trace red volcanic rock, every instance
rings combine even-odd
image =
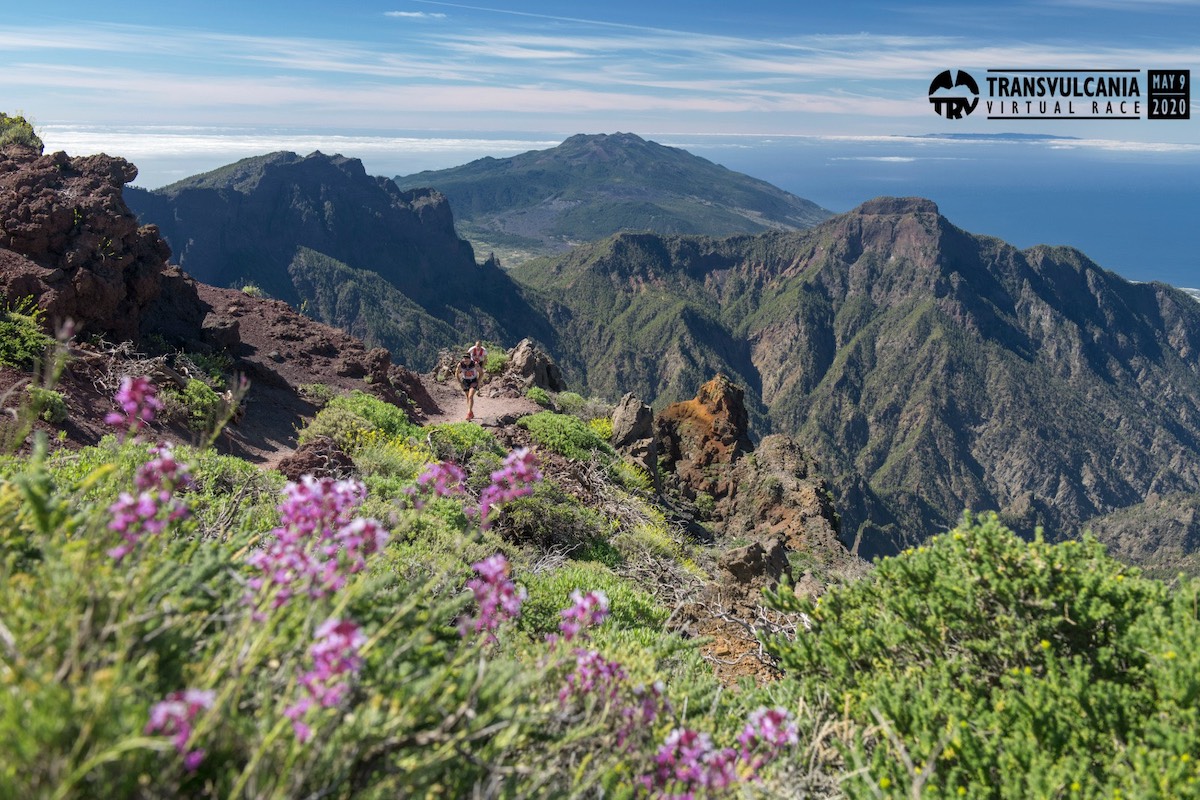
[[[750,451],[752,446],[748,436],[748,416],[744,403],[744,391],[721,374],[702,385],[695,399],[670,405],[662,411],[654,421],[656,435],[660,443],[659,451],[666,462],[669,470],[673,469],[685,483],[696,492],[703,492],[719,500],[733,493],[731,466],[741,455]]]
[[[136,340],[161,320],[168,329],[181,320],[198,325],[203,316],[193,285],[177,275],[167,277],[173,282],[169,317],[148,311],[161,295],[170,251],[154,226],[140,226],[122,198],[123,185],[136,177],[137,169],[124,159],[101,155],[72,158],[61,152],[42,156],[28,148],[10,147],[0,150],[0,291],[9,297],[34,296],[52,322],[73,318],[80,332],[105,334],[116,340]]]

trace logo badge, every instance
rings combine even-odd
[[[937,114],[948,119],[961,119],[974,111],[979,102],[979,86],[970,74],[961,70],[954,72],[947,70],[936,76],[930,84],[929,93],[929,100]]]

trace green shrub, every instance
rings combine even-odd
[[[551,407],[551,402],[550,397],[543,388],[537,386],[533,386],[527,390],[525,397],[544,407]]]
[[[611,422],[612,405],[597,398],[585,398],[577,393],[569,391],[563,391],[554,395],[554,401],[558,409],[563,413],[570,414],[588,422],[600,419],[607,419]]]
[[[507,540],[535,545],[540,549],[564,553],[580,560],[591,554],[614,563],[619,560],[619,555],[606,543],[611,530],[609,522],[549,481],[544,481],[536,485],[532,495],[512,500],[506,504],[496,528]]]
[[[320,408],[322,408],[337,396],[337,392],[334,388],[322,383],[313,383],[309,384],[300,384],[298,390],[301,397]]]
[[[345,409],[359,416],[390,437],[416,435],[420,433],[420,427],[411,422],[403,409],[359,390],[354,390],[348,394],[333,398],[328,402],[327,407]]]
[[[546,449],[569,458],[586,461],[595,451],[611,457],[616,455],[609,442],[601,437],[585,423],[572,416],[545,411],[519,419],[517,424],[527,429],[538,444]]]
[[[344,407],[329,405],[320,411],[312,421],[301,430],[298,436],[298,445],[304,445],[313,440],[322,437],[329,437],[346,453],[353,454],[360,442],[378,430],[374,425],[358,414]]]
[[[1040,539],[1025,543],[1000,524],[995,514],[965,519],[958,528],[900,556],[882,560],[867,578],[832,590],[815,603],[782,591],[772,598],[779,608],[806,614],[812,628],[793,639],[774,638],[768,645],[790,676],[809,690],[844,699],[845,711],[862,726],[846,751],[868,768],[843,784],[850,797],[977,797],[981,798],[1193,796],[1200,741],[1200,582],[1170,590],[1109,557],[1094,539],[1051,545]]]
[[[643,563],[648,557],[671,561],[682,560],[684,552],[682,544],[672,534],[663,522],[655,521],[637,526],[619,533],[613,538],[613,542],[626,560],[632,563]]]
[[[187,384],[182,394],[182,399],[187,411],[189,428],[199,431],[210,431],[217,422],[224,406],[222,398],[216,391],[203,381],[196,379],[190,379]]]
[[[203,353],[190,353],[182,354],[181,358],[192,363],[206,375],[211,386],[218,389],[223,388],[226,384],[226,377],[233,368],[233,360],[226,352],[218,352],[209,354]]]
[[[430,461],[432,455],[429,449],[423,445],[393,439],[360,446],[353,455],[355,465],[371,497],[393,500],[403,495]]]
[[[465,464],[478,453],[488,453],[498,456],[505,452],[490,431],[469,422],[447,422],[425,428],[427,440],[433,449],[435,459]]]
[[[508,362],[508,357],[506,352],[498,347],[489,347],[484,369],[486,374],[494,376],[503,372]]]
[[[632,492],[649,492],[653,490],[653,478],[645,469],[638,465],[631,463],[619,457],[610,464],[609,470],[612,477],[626,489]]]
[[[39,418],[48,423],[58,425],[65,421],[67,417],[67,409],[64,395],[59,392],[27,384],[26,389],[30,396],[30,401],[33,405],[33,411]]]
[[[597,433],[597,435],[606,441],[611,442],[613,435],[613,425],[612,418],[608,416],[603,416],[588,420],[588,426]]]
[[[659,605],[651,595],[599,564],[586,562],[571,564],[553,571],[526,576],[524,581],[528,594],[519,622],[519,628],[536,637],[558,632],[558,624],[562,620],[559,611],[571,605],[570,594],[577,590],[583,592],[598,590],[607,594],[611,615],[609,622],[615,628],[626,630],[643,628],[659,632],[671,611]]]
[[[29,296],[8,304],[0,294],[0,365],[26,369],[42,358],[45,352],[55,341],[43,331],[44,312]]]
[[[21,115],[10,116],[0,111],[0,148],[10,144],[24,145],[35,149],[41,154],[44,150],[44,144],[30,123]]]
[[[568,391],[563,391],[556,394],[555,399],[556,403],[563,413],[574,414],[584,407],[586,400],[580,395],[574,392]]]

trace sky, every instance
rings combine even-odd
[[[0,110],[23,113],[33,121],[50,149],[125,155],[143,170],[137,184],[153,187],[245,157],[280,149],[337,152],[361,158],[372,174],[395,175],[554,146],[571,134],[627,131],[683,147],[766,180],[841,212],[854,203],[835,197],[838,170],[827,170],[807,194],[805,180],[779,162],[819,152],[822,166],[843,158],[858,169],[844,178],[853,192],[899,183],[906,164],[925,163],[925,178],[949,170],[960,176],[959,193],[1003,176],[1003,169],[972,176],[973,151],[995,143],[957,140],[940,156],[929,147],[929,134],[1037,134],[1009,156],[1037,183],[1133,165],[1130,190],[1138,190],[1139,169],[1152,187],[1200,174],[1200,115],[1190,120],[988,120],[981,110],[960,120],[945,119],[932,111],[929,83],[941,70],[969,70],[980,82],[989,68],[1190,69],[1200,76],[1200,0],[1043,0],[1011,3],[779,2],[704,0],[455,3],[424,0],[329,2],[250,0],[185,3],[57,1],[6,8],[0,20]],[[1057,151],[1074,172],[1056,173]]]

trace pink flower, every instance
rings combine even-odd
[[[740,754],[733,747],[716,748],[707,734],[684,728],[678,728],[670,732],[656,754],[654,771],[639,778],[638,783],[655,797],[695,797],[702,793],[711,797],[713,792],[728,789],[741,782],[758,780],[756,772],[763,760],[747,761],[744,750]],[[768,710],[764,708],[753,713],[747,728],[755,731],[749,735],[757,742],[771,741],[794,744],[794,728],[787,713],[779,709]]]
[[[187,750],[187,745],[191,736],[194,722],[201,712],[212,707],[216,696],[214,691],[189,689],[171,693],[162,701],[152,706],[144,732],[147,736],[157,733],[172,737],[172,742],[178,753],[184,756],[184,766],[189,772],[195,770],[205,755],[205,751],[201,749]]]
[[[506,620],[518,617],[527,593],[523,587],[517,587],[509,578],[509,565],[505,555],[498,553],[472,565],[479,577],[468,582],[467,587],[473,592],[478,608],[477,617],[463,617],[459,623],[459,633],[464,637],[473,632],[487,632],[485,642],[495,641],[494,631]]]
[[[605,658],[596,650],[576,649],[576,668],[565,680],[559,692],[559,702],[565,705],[572,695],[583,695],[594,694],[609,702],[615,699],[627,678],[627,674],[619,663]]]
[[[569,641],[575,638],[584,628],[601,624],[607,618],[609,611],[608,599],[604,592],[596,590],[583,594],[578,589],[571,593],[572,606],[559,612],[563,619],[559,626],[563,640]]]
[[[308,711],[316,705],[329,709],[340,704],[350,690],[350,680],[360,671],[363,662],[358,650],[368,641],[358,625],[349,619],[329,618],[315,632],[315,641],[309,649],[312,668],[300,676],[299,681],[304,693],[295,703],[284,710],[284,715],[292,720],[294,733],[301,742],[307,741],[313,731],[303,720]]]
[[[466,473],[457,464],[448,461],[429,465],[417,479],[419,490],[427,492],[432,491],[435,496],[442,497],[463,493],[463,484],[466,478]],[[409,491],[410,495],[416,494],[417,488]]]
[[[533,493],[533,484],[542,479],[535,454],[525,448],[519,448],[510,453],[506,458],[501,469],[491,473],[491,483],[481,494],[479,508],[481,525],[485,528],[491,524],[491,510],[497,505]]]
[[[799,739],[797,725],[787,709],[761,707],[750,713],[747,722],[738,738],[738,742],[741,746],[740,759],[746,766],[747,773],[752,776],[768,761],[777,756],[783,748],[797,743]]]
[[[364,569],[367,557],[384,549],[390,536],[379,521],[365,518],[353,519],[352,515],[366,494],[363,485],[354,481],[335,481],[330,478],[319,479],[306,475],[297,483],[289,483],[284,489],[284,499],[278,507],[281,525],[272,531],[273,537],[264,548],[248,554],[246,562],[260,573],[248,582],[255,591],[268,588],[274,591],[273,605],[280,608],[298,593],[317,599],[339,590],[346,584],[347,577]]]
[[[131,377],[126,376],[122,381],[114,399],[121,408],[121,412],[110,412],[105,419],[106,424],[117,426],[136,434],[148,423],[154,419],[157,412],[163,409],[162,401],[157,398],[157,390],[148,376]]]
[[[664,686],[660,681],[650,686],[639,685],[632,688],[632,698],[619,709],[623,722],[617,733],[617,746],[624,746],[638,730],[647,730],[662,712],[670,709],[670,704],[664,697]]]
[[[168,524],[186,518],[190,513],[186,505],[172,493],[190,480],[187,466],[177,461],[169,445],[161,444],[151,448],[152,459],[141,466],[135,477],[135,485],[140,491],[136,497],[128,493],[121,493],[116,501],[108,509],[112,517],[108,528],[121,534],[125,542],[108,550],[107,554],[118,562],[135,549],[145,535],[162,533]]]
[[[745,727],[737,739],[745,752],[757,748],[764,747],[773,752],[798,742],[798,728],[790,713],[786,709],[761,707],[750,713]]]

